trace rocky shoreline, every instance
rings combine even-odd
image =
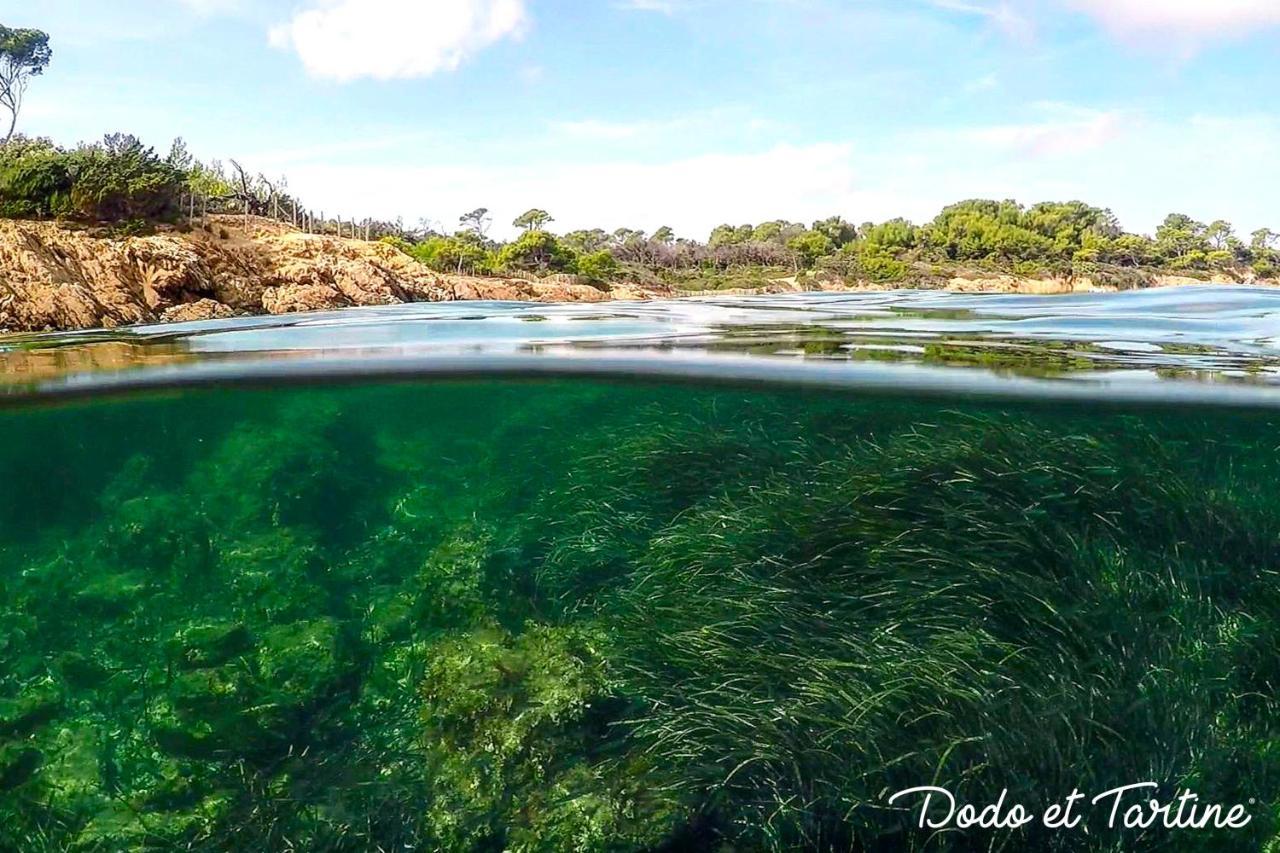
[[[621,285],[606,291],[564,275],[536,280],[516,278],[485,278],[435,273],[388,244],[305,234],[270,220],[211,216],[207,227],[136,237],[112,237],[52,222],[0,221],[0,331],[21,332],[93,329],[162,322],[182,322],[230,317],[408,303],[487,299],[553,302],[593,302],[672,295],[664,292]]]
[[[761,288],[693,292],[618,283],[603,289],[566,274],[537,278],[463,276],[437,273],[388,244],[302,233],[269,219],[214,215],[204,226],[191,229],[171,228],[149,236],[122,236],[54,222],[0,221],[0,333],[64,331],[340,309],[345,307],[469,300],[556,302],[595,302],[690,296],[723,296],[814,291],[855,292],[905,286],[815,278],[780,278]],[[960,292],[1048,294],[1111,291],[1116,287],[1081,276],[1043,277],[967,273],[917,285]],[[1202,280],[1168,275],[1150,275],[1147,286],[1203,284]],[[1210,283],[1231,284],[1233,280],[1215,277]]]

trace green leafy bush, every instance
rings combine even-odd
[[[875,282],[896,282],[904,280],[907,274],[908,268],[905,262],[896,258],[886,250],[874,246],[866,248],[857,254],[857,266],[866,278]]]
[[[573,272],[576,267],[577,256],[575,252],[550,233],[545,231],[530,231],[520,236],[516,241],[505,246],[498,254],[497,261],[499,268],[514,272],[532,272],[536,273],[559,272]]]
[[[0,148],[0,216],[8,218],[42,218],[64,216],[71,212],[70,196],[72,181],[66,157],[51,145],[40,141],[30,142],[16,141]]]
[[[823,233],[816,231],[808,231],[790,239],[787,243],[787,248],[796,253],[799,264],[807,269],[813,267],[819,259],[831,253],[835,247],[831,239]]]
[[[493,255],[488,248],[475,234],[463,233],[453,237],[437,235],[429,237],[411,248],[409,254],[430,268],[439,272],[484,274],[492,272],[496,265]]]
[[[75,217],[102,222],[167,219],[176,213],[187,179],[187,173],[163,159],[133,136],[112,134],[99,143],[70,150],[61,149],[44,140],[15,140],[0,148],[0,216],[11,218]]]
[[[602,250],[578,256],[576,267],[578,275],[592,283],[605,283],[617,276],[620,266],[609,250]]]
[[[406,254],[412,254],[414,248],[413,244],[401,237],[391,235],[380,238],[379,242],[393,247]]]
[[[101,144],[81,147],[70,155],[70,168],[73,174],[72,203],[77,213],[86,218],[104,221],[165,218],[176,212],[179,198],[185,186],[185,176],[180,170],[167,163],[132,135],[113,134],[106,137]]]

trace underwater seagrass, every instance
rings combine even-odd
[[[0,431],[0,850],[566,850],[1275,849],[1280,825],[1280,521],[1275,417],[1243,411],[959,403],[782,391],[598,383],[493,381],[339,389],[189,392],[2,413]],[[891,791],[939,783],[975,802],[992,802],[1002,789],[1027,805],[1144,780],[1193,788],[1211,802],[1255,802],[1249,827],[1232,833],[1093,832],[919,833],[912,814],[885,807]]]

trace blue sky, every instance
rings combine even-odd
[[[969,197],[1084,200],[1113,208],[1130,229],[1149,231],[1172,209],[1203,219],[1227,218],[1243,232],[1266,225],[1280,229],[1280,99],[1280,0],[561,0],[1,0],[0,23],[45,29],[56,51],[49,72],[32,84],[20,129],[70,143],[125,129],[164,149],[179,134],[201,158],[235,158],[256,170],[288,177],[291,189],[328,214],[429,220],[451,228],[462,211],[487,205],[501,226],[532,205],[551,210],[560,229],[673,226],[684,236],[703,236],[714,224],[782,218],[806,221],[837,213],[858,222],[901,215],[925,221],[945,203]]]

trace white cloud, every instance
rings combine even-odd
[[[1093,16],[1114,33],[1124,36],[1145,35],[1169,35],[1198,41],[1206,37],[1245,35],[1256,29],[1280,25],[1280,0],[1065,0],[1068,6]]]
[[[529,21],[525,0],[312,0],[312,7],[299,12],[287,23],[273,28],[269,36],[274,46],[294,49],[311,75],[341,82],[366,77],[383,80],[429,76],[438,72],[456,70],[469,56],[504,39],[520,37]]]
[[[1134,128],[1137,122],[1134,116],[1118,110],[1103,111],[1047,102],[1034,105],[1046,117],[1036,121],[988,126],[951,133],[992,150],[1033,159],[1085,153],[1103,148]]]
[[[536,205],[553,211],[560,229],[627,226],[653,229],[665,223],[686,234],[701,234],[720,222],[764,221],[778,216],[811,220],[845,208],[855,191],[853,145],[842,143],[801,146],[781,145],[759,153],[701,156],[659,163],[620,161],[587,163],[547,162],[456,167],[336,166],[318,163],[279,166],[289,174],[291,187],[315,204],[348,211],[348,215],[402,215],[410,222],[425,214],[449,224],[462,212],[483,205],[493,209],[499,232],[522,211]]]
[[[291,187],[314,206],[352,217],[404,218],[411,223],[425,215],[452,227],[460,213],[482,205],[494,210],[497,236],[509,236],[508,222],[534,205],[552,211],[559,229],[673,226],[680,235],[704,238],[716,224],[758,222],[780,217],[805,222],[838,213],[858,222],[904,216],[920,222],[932,218],[943,205],[968,197],[1015,198],[1025,202],[1075,198],[1113,208],[1130,229],[1149,230],[1174,209],[1207,220],[1223,217],[1233,221],[1242,233],[1264,225],[1276,226],[1274,207],[1265,193],[1224,192],[1223,187],[1280,186],[1280,122],[1273,116],[1164,118],[1047,103],[1034,106],[1028,122],[866,135],[863,139],[803,145],[772,145],[748,153],[710,154],[658,161],[629,153],[633,139],[585,141],[586,148],[527,156],[523,148],[464,166],[423,166],[422,143],[386,153],[379,165],[338,164],[324,153],[258,164],[260,168],[289,175]],[[457,156],[442,150],[428,159],[444,163]],[[547,140],[560,141],[562,131],[552,126]]]
[[[1210,39],[1244,36],[1261,29],[1280,26],[1280,0],[1051,0],[1059,8],[1082,13],[1094,19],[1113,35],[1122,39],[1140,39],[1161,38],[1173,40],[1172,48],[1180,51],[1197,46]],[[1035,22],[1044,17],[1050,4],[1042,0],[921,0],[937,9],[986,19],[995,27],[1015,39],[1026,41],[1035,36]]]

